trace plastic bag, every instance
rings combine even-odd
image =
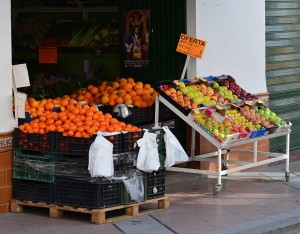
[[[88,169],[90,173],[91,177],[95,177],[99,176],[110,177],[114,175],[113,154],[113,144],[105,138],[103,136],[101,132],[98,132],[95,140],[91,145],[89,151],[89,162]]]
[[[153,133],[149,133],[148,130],[144,130],[145,132],[142,138],[137,141],[138,146],[140,147],[137,159],[137,163],[136,167],[141,170],[147,172],[157,171],[159,169],[160,165],[158,149],[158,145],[156,140],[157,134]]]
[[[167,126],[163,126],[165,127],[162,127],[165,132],[164,137],[166,148],[166,152],[165,167],[171,167],[175,164],[188,161],[189,159],[186,153],[182,147],[178,140],[174,135],[169,129]]]
[[[136,201],[142,201],[144,197],[144,189],[143,180],[143,176],[135,175],[133,177],[125,180],[122,180],[125,186],[127,192],[130,194],[131,200]]]
[[[131,116],[131,112],[129,110],[127,105],[123,104],[118,104],[113,108],[113,112],[118,114],[118,117],[127,118],[130,114]]]

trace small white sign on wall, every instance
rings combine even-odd
[[[13,80],[14,103],[15,105],[15,117],[17,125],[18,125],[18,118],[25,118],[25,103],[27,98],[27,94],[23,93],[17,91],[17,88],[25,87],[30,86],[30,82],[29,78],[28,71],[26,64],[20,64],[12,66]]]
[[[28,71],[26,64],[17,64],[19,65],[14,65],[12,66],[13,74],[14,83],[13,85],[17,88],[25,87],[30,86],[30,82],[29,78]]]
[[[16,92],[15,95],[15,99],[16,99],[15,103],[17,112],[16,113],[16,117],[19,118],[23,118],[27,117],[25,115],[25,103],[27,98],[27,94],[20,92]]]

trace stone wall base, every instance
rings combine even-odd
[[[12,142],[12,132],[7,132],[9,133],[0,133],[0,213],[10,212],[10,203],[12,196],[12,161],[13,157]]]

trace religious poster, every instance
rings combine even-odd
[[[133,10],[129,11],[123,11],[123,19],[124,41],[124,51],[125,57],[124,64],[125,68],[141,68],[149,66],[149,52],[150,18],[150,10]]]

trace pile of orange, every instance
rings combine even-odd
[[[28,98],[25,103],[25,111],[29,113],[32,118],[37,118],[35,117],[41,116],[47,111],[51,111],[54,109],[52,108],[58,107],[62,110],[64,110],[66,106],[71,104],[75,104],[77,103],[76,100],[72,99],[68,96],[64,96],[63,98],[58,97],[54,99],[48,98],[50,99],[35,100],[37,99],[32,98]]]
[[[83,101],[91,105],[98,104],[103,104],[107,105],[112,106],[119,104],[133,105],[141,108],[148,107],[152,106],[155,101],[157,94],[153,87],[149,84],[145,84],[140,81],[135,82],[133,78],[121,78],[117,80],[110,82],[104,81],[98,86],[88,85],[86,89],[80,89],[69,97],[78,101]]]
[[[111,114],[107,113],[103,114],[102,112],[97,110],[96,106],[90,106],[87,104],[82,104],[82,101],[75,104],[66,104],[61,112],[53,112],[49,110],[44,110],[44,113],[38,118],[28,123],[19,126],[20,130],[27,133],[34,133],[43,134],[51,131],[56,132],[61,132],[65,136],[79,137],[88,138],[95,134],[99,131],[104,132],[122,132],[120,131],[134,132],[141,131],[141,129],[137,127],[130,124],[126,124],[117,120],[116,118],[113,118]],[[69,101],[73,99],[64,98],[60,100],[65,100]],[[50,104],[49,107],[50,110]]]

